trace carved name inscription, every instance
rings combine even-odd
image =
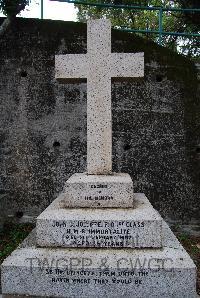
[[[101,190],[99,189],[102,189],[103,190],[108,188],[108,185],[104,184],[93,184],[89,186],[92,190],[96,190],[97,192],[96,192],[92,195],[85,196],[84,198],[85,200],[96,201],[105,201],[112,200],[114,199],[112,195],[101,194]],[[98,194],[96,193],[98,192]]]
[[[101,200],[105,201],[109,200],[113,200],[113,196],[105,196],[101,195],[103,196],[85,196],[85,200],[90,200],[95,201],[93,200],[98,201],[103,201]]]
[[[105,184],[99,184],[95,185],[91,185],[92,190],[93,189],[96,188],[105,188],[109,187]]]
[[[146,226],[144,222],[136,221],[83,221],[54,221],[52,226],[57,229],[62,230],[62,240],[63,244],[71,246],[82,246],[87,247],[91,246],[104,247],[138,247],[139,240],[139,236],[138,229],[142,229]]]

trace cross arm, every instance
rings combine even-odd
[[[55,58],[55,75],[56,79],[60,80],[64,80],[83,79],[87,78],[87,65],[88,67],[87,59],[87,55],[85,54],[69,54],[65,55],[56,55]]]
[[[111,77],[117,78],[118,77],[144,77],[144,53],[112,53],[111,56]]]

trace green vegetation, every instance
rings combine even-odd
[[[28,5],[30,2],[30,0],[0,0],[0,10],[7,16],[15,16],[23,10],[25,9],[26,5]]]
[[[118,28],[125,28],[141,30],[154,30],[158,31],[159,27],[159,11],[139,10],[134,10],[118,8],[119,9],[111,8],[104,8],[92,6],[76,5],[78,9],[78,17],[79,21],[84,22],[89,18],[93,17],[98,18],[107,18],[111,19],[112,25]],[[167,32],[190,33],[198,33],[200,30],[200,18],[198,12],[187,12],[163,11],[162,26],[163,31]],[[151,0],[153,1],[141,0],[84,0],[87,2],[95,3],[112,4],[116,5],[121,4],[125,5],[148,6],[174,8],[200,8],[200,4],[192,0],[179,0],[175,1],[165,0]],[[198,37],[193,37],[165,35],[162,39],[162,44],[170,49],[191,57],[197,57],[200,53],[198,42]],[[147,33],[141,35],[158,43],[158,35]]]
[[[179,240],[183,246],[187,251],[193,260],[197,267],[197,293],[200,294],[200,237],[194,237],[190,236],[187,234],[178,234],[177,236]]]
[[[197,266],[198,264],[199,268],[200,270],[200,238],[193,237],[188,235],[189,234],[181,234],[177,236],[179,240],[185,248],[189,253],[191,257],[195,260]]]
[[[3,231],[0,234],[0,265],[6,257],[24,240],[28,235],[33,228],[34,226],[31,224],[6,224],[4,227]]]
[[[31,0],[0,0],[0,11],[3,12],[6,16],[7,17],[0,26],[0,36],[4,34],[7,30],[12,22],[19,13],[24,10],[26,6],[30,4]]]

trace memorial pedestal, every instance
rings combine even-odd
[[[130,175],[123,173],[113,173],[109,175],[89,175],[86,173],[76,173],[69,178],[65,185],[63,195],[65,198],[63,207],[73,207],[77,208],[79,207],[110,208],[108,207],[117,208],[124,208],[133,207],[134,196],[133,195],[133,183]]]
[[[65,55],[56,56],[56,79],[63,79],[87,78],[87,168],[90,175],[84,174],[75,174],[66,183],[63,194],[50,205],[37,219],[36,236],[32,233],[17,250],[12,253],[2,264],[2,289],[4,296],[11,295],[50,297],[98,298],[102,297],[169,298],[196,298],[196,269],[194,263],[157,212],[153,208],[143,194],[133,194],[133,182],[128,174],[112,174],[111,78],[138,78],[144,76],[144,53],[111,53],[111,23],[107,20],[90,20],[87,30],[87,54]]]
[[[38,217],[35,231],[24,241],[22,245],[9,256],[2,264],[2,289],[4,296],[11,295],[49,297],[86,297],[91,298],[110,297],[126,297],[147,298],[151,297],[196,298],[196,269],[194,263],[155,209],[151,205],[144,194],[135,194],[130,197],[132,208],[122,206],[117,208],[80,208],[78,199],[78,208],[72,208],[68,206],[66,187],[62,194]],[[91,189],[91,185],[96,185],[93,177],[88,177],[90,181],[84,181],[84,185],[81,190],[84,199],[84,191]],[[106,184],[108,190],[113,188],[112,182],[100,182]],[[73,185],[77,189],[77,174],[70,181],[76,181]],[[75,191],[72,191],[73,186],[69,186],[70,191],[75,198]],[[127,193],[127,184],[120,187]],[[113,179],[109,175],[108,179]]]
[[[13,295],[17,294],[22,296],[26,295],[44,297],[91,297],[110,297],[108,298],[116,297],[159,298],[167,298],[171,297],[176,298],[196,298],[196,269],[194,263],[165,223],[163,223],[163,248],[151,249],[130,249],[74,248],[37,248],[34,233],[27,238],[22,245],[5,260],[2,266],[2,277],[3,297],[6,298],[8,294]]]
[[[162,218],[149,202],[144,194],[134,194],[134,203],[132,208],[76,208],[64,208],[66,201],[66,195],[62,193],[37,219],[37,234],[36,236],[38,245],[44,247],[119,247],[130,247],[134,248],[138,247],[162,247]]]

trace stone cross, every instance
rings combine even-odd
[[[111,53],[111,25],[110,20],[89,20],[87,24],[87,54],[78,54],[56,55],[55,60],[56,79],[60,80],[67,79],[87,79],[87,174],[102,175],[111,174],[112,170],[112,127],[111,104],[111,78],[132,77],[144,77],[144,57],[143,53]]]

